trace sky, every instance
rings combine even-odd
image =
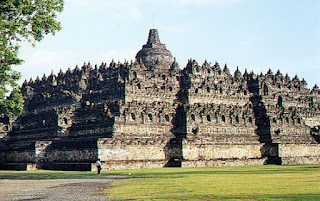
[[[266,73],[269,68],[275,73],[278,69],[284,74],[288,73],[291,78],[297,75],[300,79],[305,78],[310,89],[316,84],[320,87],[320,0],[179,0],[65,0],[64,11],[58,17],[63,29],[54,36],[48,35],[35,47],[23,42],[19,55],[26,62],[17,68],[24,75],[20,82],[45,75],[50,75],[52,71],[57,74],[61,68],[64,71],[89,62],[93,65],[103,62],[109,63],[113,60],[122,62],[134,60],[136,54],[147,41],[149,29],[154,28],[158,29],[161,42],[166,44],[182,69],[190,58],[195,59],[200,65],[206,60],[213,64],[217,61],[222,66],[226,63],[232,73],[238,66],[242,73],[244,69],[258,73]]]

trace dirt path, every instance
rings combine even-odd
[[[61,200],[112,200],[102,193],[102,189],[108,188],[109,183],[113,181],[116,178],[110,178],[98,177],[100,178],[80,179],[64,179],[42,180],[18,180],[4,179],[0,180],[0,200],[2,201],[23,200],[21,201],[32,200],[50,201],[52,200],[56,201]]]

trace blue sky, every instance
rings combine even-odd
[[[90,61],[92,65],[103,62],[110,63],[113,58],[115,61],[134,60],[135,55],[147,41],[148,30],[154,27],[158,29],[161,42],[165,43],[182,68],[186,65],[188,58],[196,59],[200,65],[206,60],[213,63],[217,61],[221,66],[226,63],[232,72],[238,67],[243,72],[245,68],[256,73],[265,72],[270,68],[275,72],[279,69],[283,74],[287,73],[292,77],[297,74],[301,79],[305,78],[311,88],[316,83],[320,86],[320,0],[199,0],[65,0],[65,10],[59,16],[63,29],[54,36],[46,36],[44,40],[33,48],[29,44],[24,44],[20,51],[20,55],[26,62],[18,68],[23,74],[22,82],[26,79],[41,77],[45,74],[56,73],[61,69],[66,70]]]

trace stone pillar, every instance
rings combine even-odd
[[[35,144],[35,159],[36,167],[32,166],[31,163],[29,166],[33,168],[31,169],[41,169],[41,163],[45,163],[43,162],[47,161],[46,156],[46,150],[52,143],[52,141],[36,141]]]

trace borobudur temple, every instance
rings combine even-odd
[[[0,128],[0,168],[26,170],[42,169],[71,170],[93,170],[95,160],[100,157],[104,170],[170,167],[191,167],[278,164],[301,164],[320,163],[320,89],[315,85],[312,89],[308,89],[306,81],[295,76],[291,78],[278,70],[275,74],[270,70],[265,74],[257,74],[250,72],[241,73],[238,68],[232,75],[226,65],[212,64],[206,61],[201,65],[191,58],[182,70],[165,44],[161,43],[156,29],[150,29],[148,41],[136,55],[135,61],[120,63],[111,62],[108,66],[105,62],[99,66],[88,64],[47,76],[24,82],[21,89],[25,102],[23,115],[9,118],[2,114]]]

